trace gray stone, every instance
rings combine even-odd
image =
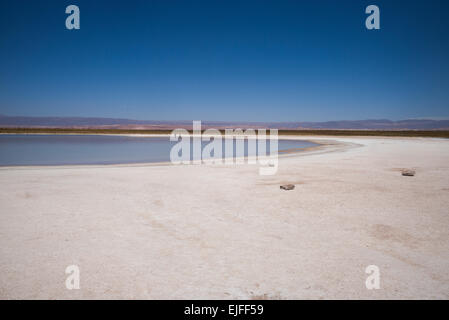
[[[402,171],[401,169],[402,176],[413,176],[415,175],[415,171],[413,170],[407,169],[403,169]]]

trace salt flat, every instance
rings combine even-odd
[[[279,299],[333,299],[338,298],[387,299],[398,298],[449,299],[449,140],[424,138],[384,138],[302,137],[297,138],[345,143],[280,158],[278,174],[271,176],[260,176],[257,165],[226,166],[222,165],[138,165],[7,168],[0,168],[0,299],[98,299],[121,298],[164,299],[247,299],[256,298]],[[80,290],[67,290],[65,267],[75,264],[80,268]],[[365,267],[376,264],[380,270],[380,290],[367,290]],[[403,177],[400,172],[402,168],[415,169],[415,177]],[[289,183],[297,185],[292,191],[280,190],[279,185]]]

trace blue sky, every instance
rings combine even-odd
[[[449,1],[351,0],[281,1],[216,1],[168,1],[114,1],[82,0],[36,1],[6,0],[0,2],[0,114],[38,116],[92,116],[163,120],[286,121],[314,121],[386,118],[394,120],[412,118],[449,118]],[[70,4],[78,4],[81,14],[81,30],[65,29],[65,7]],[[370,3],[380,7],[381,30],[365,29],[365,9]]]

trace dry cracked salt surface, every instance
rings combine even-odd
[[[371,138],[319,137],[319,141],[331,144],[297,154],[289,154],[280,158],[278,174],[271,176],[259,176],[257,165],[226,166],[222,165],[139,165],[0,168],[0,298],[7,299],[303,299],[449,299],[449,140],[424,138]],[[68,290],[65,286],[67,265],[78,265],[80,269],[80,290]],[[376,264],[380,270],[380,290],[367,290],[365,267]],[[415,177],[405,177],[400,174],[405,169],[416,171]],[[295,184],[294,190],[280,190],[282,184]],[[299,138],[317,140],[316,136]]]

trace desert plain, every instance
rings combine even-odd
[[[270,176],[259,175],[258,165],[181,165],[161,164],[25,167],[0,167],[0,299],[449,299],[449,139],[426,138],[289,136],[285,138],[317,141],[323,145],[318,148],[280,156],[278,173]],[[67,290],[65,268],[74,264],[80,268],[80,289]],[[376,265],[380,272],[380,288],[369,290],[364,284],[369,275],[364,271],[368,265]],[[402,176],[402,169],[415,170],[415,176]],[[295,184],[294,190],[280,190],[282,184]]]

